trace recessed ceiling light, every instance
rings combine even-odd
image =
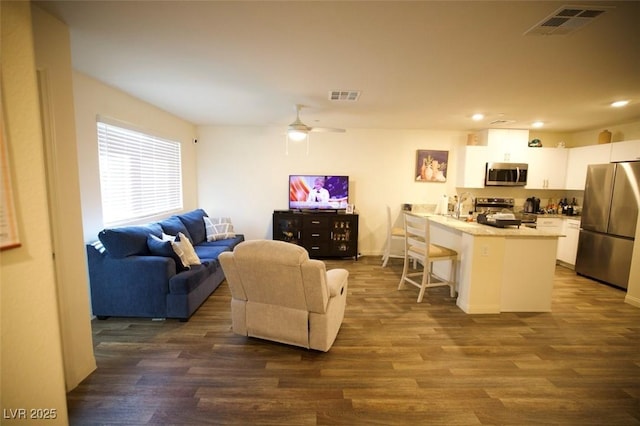
[[[484,115],[480,113],[475,113],[477,114],[473,114],[471,118],[475,121],[479,121],[483,119],[484,117]]]
[[[626,106],[629,102],[629,100],[619,100],[621,101],[616,101],[611,103],[611,106],[614,107],[619,108],[617,107],[622,107]]]
[[[531,124],[533,128],[540,128],[544,126],[544,122],[540,121],[536,121]]]

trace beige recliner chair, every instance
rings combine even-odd
[[[344,317],[348,282],[348,271],[344,269],[334,269],[327,271],[323,261],[309,259],[307,251],[302,247],[286,242],[270,240],[250,240],[238,244],[232,252],[223,252],[219,258],[232,294],[231,306],[233,331],[237,334],[255,337],[327,352],[334,342]]]

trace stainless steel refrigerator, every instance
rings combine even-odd
[[[625,289],[628,284],[640,199],[640,162],[627,162],[593,165],[588,166],[575,271],[579,274]]]

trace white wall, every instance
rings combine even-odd
[[[285,154],[284,128],[236,127],[200,127],[197,160],[200,205],[212,216],[230,216],[238,232],[244,233],[248,239],[272,238],[272,210],[288,209],[288,174],[350,175],[350,200],[360,215],[359,232],[359,251],[364,255],[381,254],[386,234],[386,214],[385,205],[389,204],[399,214],[401,203],[436,203],[443,194],[455,195],[456,155],[457,147],[466,142],[466,133],[419,130],[376,130],[350,129],[345,133],[311,133],[308,157],[305,143],[289,144],[289,155]],[[416,154],[417,149],[449,150],[449,166],[447,183],[422,183],[414,181]]]
[[[615,142],[640,139],[640,120],[632,122],[607,126],[597,129],[578,132],[574,133],[571,138],[572,144],[566,146],[583,146],[597,144],[598,142],[598,136],[601,131],[608,130],[612,133],[611,141]]]
[[[84,233],[85,242],[95,241],[99,231],[103,229],[99,171],[99,164],[96,125],[96,116],[102,115],[134,126],[147,133],[180,142],[182,147],[183,194],[184,210],[187,211],[198,207],[196,161],[195,157],[196,151],[193,141],[196,135],[196,130],[194,125],[154,106],[130,96],[119,90],[104,84],[86,75],[76,71],[73,75],[73,86],[75,107],[76,133],[78,144],[78,160]],[[138,222],[147,222],[160,218],[147,218]]]
[[[85,257],[82,230],[79,183],[72,85],[71,55],[68,30],[65,25],[37,7],[32,7],[36,64],[41,74],[41,102],[44,111],[43,118],[47,165],[48,190],[55,259],[56,282],[59,305],[67,391],[73,389],[96,368],[91,332],[87,273],[84,263],[77,260]]]
[[[0,25],[2,61],[2,99],[18,226],[21,247],[0,252],[0,318],[1,332],[0,355],[0,409],[38,408],[56,410],[56,420],[44,420],[48,425],[68,425],[60,327],[50,234],[46,180],[33,43],[30,3],[26,1],[1,1],[0,6]],[[31,420],[3,418],[2,424],[31,424]]]

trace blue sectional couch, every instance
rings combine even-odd
[[[172,216],[162,221],[143,225],[104,229],[99,235],[99,240],[87,245],[88,263],[93,314],[102,320],[110,316],[160,318],[176,318],[186,321],[224,280],[224,275],[217,256],[224,251],[232,251],[235,246],[244,240],[244,235],[237,234],[231,238],[207,241],[207,233],[203,217],[208,215],[204,210],[198,209],[184,214]],[[186,270],[170,248],[165,253],[152,235],[161,239],[163,233],[174,236],[181,232],[189,238],[202,264],[192,265]]]

